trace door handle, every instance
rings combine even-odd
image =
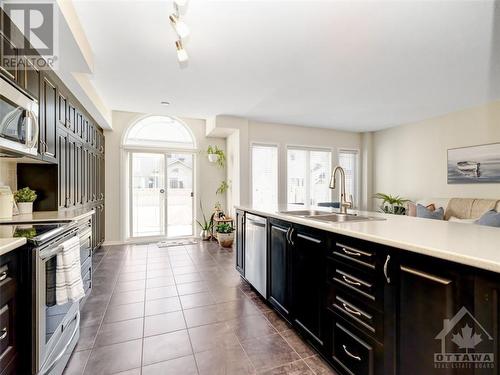
[[[342,345],[344,351],[347,355],[353,359],[358,360],[356,361],[361,361],[361,357],[359,356],[357,356],[351,353],[350,352],[347,348],[346,345]]]
[[[8,275],[8,271],[3,271],[0,275],[0,282],[5,280],[6,279]]]
[[[362,284],[356,281],[354,281],[344,275],[342,275],[343,280],[348,284],[350,285],[357,286],[361,286]]]
[[[358,316],[359,316],[363,315],[357,310],[350,307],[345,303],[342,303],[344,310],[351,314]]]
[[[5,327],[1,330],[0,331],[0,341],[6,338],[8,334],[8,332],[7,327]]]
[[[166,191],[164,189],[160,189],[159,193],[160,192],[162,194]]]
[[[295,244],[293,240],[294,228],[291,228],[290,233],[290,243],[293,247]]]
[[[386,261],[385,261],[383,269],[384,271],[384,275],[388,284],[392,283],[391,282],[390,276],[388,274],[388,266],[391,258],[390,255],[387,255]]]

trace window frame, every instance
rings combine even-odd
[[[292,144],[286,144],[285,167],[285,192],[286,196],[285,199],[287,205],[292,203],[288,203],[288,151],[291,150],[310,151],[329,152],[330,154],[330,175],[334,167],[335,163],[334,156],[335,158],[335,152],[334,148],[329,147],[313,146],[308,146]],[[304,203],[305,206],[311,206],[310,201],[311,201],[310,190],[310,175],[309,171],[307,175],[306,186],[306,200],[309,201]],[[334,197],[333,195],[334,191],[330,188],[330,201],[333,201]],[[310,167],[310,154],[308,154],[307,160]],[[330,176],[327,177],[329,182]]]
[[[356,155],[355,168],[355,182],[354,186],[355,192],[353,195],[353,209],[357,209],[360,207],[361,189],[361,185],[360,183],[361,179],[360,156],[361,152],[359,148],[351,147],[339,147],[337,151],[337,157],[338,165],[340,165],[340,155],[343,151],[343,153],[350,153]],[[350,199],[347,196],[346,199]]]
[[[276,148],[277,156],[277,160],[276,177],[277,181],[276,188],[276,205],[280,205],[280,177],[281,173],[280,152],[280,143],[264,142],[250,142],[249,153],[249,182],[250,186],[249,193],[249,201],[253,206],[253,148],[256,146],[268,147],[272,147]]]

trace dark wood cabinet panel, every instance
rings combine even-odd
[[[68,166],[68,160],[67,156],[68,150],[68,135],[65,131],[59,130],[57,136],[57,145],[58,167],[59,170],[58,175],[58,204],[59,208],[66,208],[69,206],[68,189],[68,176],[67,172]]]
[[[6,36],[11,33],[6,29],[10,27],[10,22],[5,22],[6,16],[2,16],[4,22],[3,26],[4,30],[0,33],[1,45],[1,49],[0,70],[5,76],[13,81],[17,82],[18,79],[17,74],[16,63],[19,57],[18,50],[17,46]]]
[[[270,219],[268,241],[268,290],[269,294],[268,301],[285,317],[290,319],[290,270],[289,253],[288,249],[289,245],[289,234],[292,228],[290,224],[273,220]]]
[[[45,160],[56,162],[56,145],[57,113],[57,90],[55,85],[46,76],[42,76],[40,110],[40,152]]]
[[[325,285],[324,281],[326,270],[326,262],[327,236],[319,231],[315,231],[310,228],[294,225],[290,237],[293,244],[291,248],[292,258],[291,272],[292,288],[292,314],[294,322],[313,340],[315,345],[320,347],[324,345],[324,321]]]
[[[245,212],[238,210],[236,210],[236,269],[243,277],[244,275],[245,245],[244,240],[245,242]]]

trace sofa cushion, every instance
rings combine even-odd
[[[472,224],[476,222],[478,220],[476,219],[462,219],[452,216],[447,220],[450,222],[456,222],[461,223]]]
[[[476,222],[476,224],[481,225],[495,227],[500,227],[500,213],[494,210],[490,210],[483,214]]]
[[[439,220],[443,220],[444,216],[444,211],[443,207],[441,207],[433,211],[430,210],[426,207],[418,203],[417,208],[417,217],[422,218],[432,219]]]
[[[453,216],[460,219],[476,219],[486,212],[493,209],[497,206],[498,200],[482,199],[460,198],[452,198],[447,206],[445,216],[445,220],[449,220],[449,218]]]

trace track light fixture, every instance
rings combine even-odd
[[[174,0],[174,5],[178,7],[183,7],[187,5],[188,1],[189,0]]]
[[[175,43],[177,51],[177,55],[178,61],[182,63],[187,61],[189,58],[187,52],[184,48],[181,40],[177,40]]]
[[[172,13],[169,17],[171,23],[176,32],[181,39],[183,39],[187,37],[190,33],[189,27],[188,27],[184,21],[180,20],[178,16]]]

